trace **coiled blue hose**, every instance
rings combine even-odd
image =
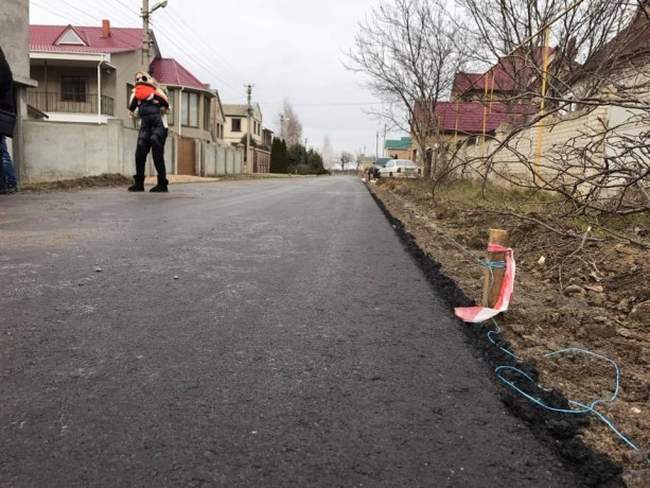
[[[613,367],[615,371],[615,387],[612,396],[608,399],[598,399],[588,404],[573,400],[568,399],[568,403],[578,408],[573,409],[559,408],[548,405],[539,399],[531,395],[524,391],[511,381],[505,378],[501,373],[505,371],[510,371],[516,373],[532,383],[536,382],[530,375],[518,368],[513,366],[500,366],[496,368],[495,372],[499,380],[507,386],[538,406],[549,411],[560,413],[578,415],[593,413],[606,425],[626,444],[631,448],[638,451],[638,447],[616,427],[610,419],[595,409],[599,405],[613,402],[618,399],[620,388],[620,369],[617,363],[613,360],[603,355],[587,350],[579,348],[567,348],[546,354],[543,356],[549,358],[564,354],[575,353],[588,355],[609,362]],[[492,330],[487,333],[488,340],[503,352],[516,360],[518,359],[515,354],[503,347],[498,345],[493,336],[500,333],[501,329],[495,319],[492,320],[497,330]]]

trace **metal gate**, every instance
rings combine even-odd
[[[177,172],[180,175],[185,175],[196,176],[196,153],[195,140],[191,138],[179,137],[179,158]]]

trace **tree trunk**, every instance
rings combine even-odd
[[[423,175],[425,179],[432,179],[433,175],[432,173],[433,159],[433,150],[429,149],[426,149],[423,154],[424,154],[424,168]]]
[[[420,163],[422,167],[423,174],[422,174],[425,179],[431,179],[431,159],[426,150],[424,145],[417,143],[418,149],[418,158]]]

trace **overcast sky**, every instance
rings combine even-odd
[[[219,89],[225,103],[245,103],[245,83],[255,84],[254,97],[262,106],[265,125],[276,131],[283,99],[289,99],[302,120],[309,145],[320,149],[325,136],[329,135],[335,150],[357,151],[366,147],[369,155],[375,152],[375,135],[382,123],[364,112],[378,101],[362,86],[364,80],[343,68],[344,54],[352,46],[357,24],[379,0],[169,0],[169,6],[154,13],[154,29],[164,56],[176,58],[204,82]],[[31,23],[99,25],[102,18],[109,18],[114,26],[139,26],[138,14],[141,0],[31,0]]]

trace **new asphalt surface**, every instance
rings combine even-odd
[[[0,196],[0,487],[577,487],[573,474],[521,422],[504,411],[488,367],[476,357],[448,308],[433,290],[361,182],[349,176],[171,186],[170,195],[130,194],[121,189]]]

